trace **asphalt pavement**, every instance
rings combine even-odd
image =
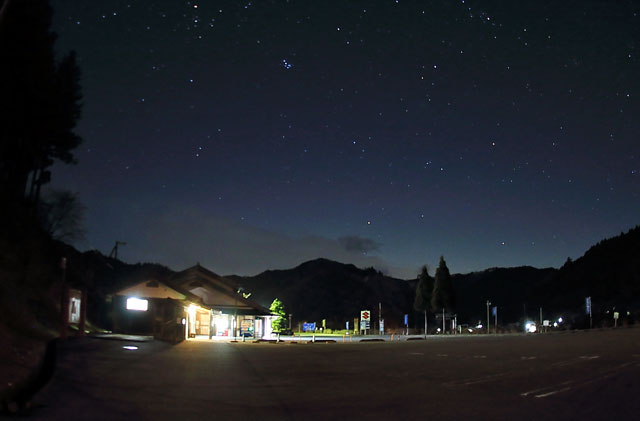
[[[639,419],[640,409],[640,328],[524,335],[430,337],[425,340],[384,342],[297,343],[289,341],[275,343],[188,341],[175,346],[156,341],[110,340],[87,338],[68,340],[60,345],[58,367],[51,382],[37,395],[31,418],[56,420],[91,419],[193,420],[214,418],[221,419],[374,419],[550,419]]]

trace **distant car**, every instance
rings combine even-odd
[[[291,336],[293,335],[293,331],[290,329],[282,329],[282,330],[278,332],[274,332],[274,333],[279,334],[283,336]]]

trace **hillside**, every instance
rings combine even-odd
[[[527,266],[510,268],[493,268],[478,272],[474,272],[467,274],[452,274],[452,280],[457,296],[457,311],[459,320],[473,322],[486,319],[486,301],[489,300],[493,306],[498,306],[500,320],[509,322],[519,320],[526,311],[529,315],[535,314],[542,303],[532,300],[531,294],[536,286],[557,274],[557,269],[550,268],[544,269],[539,269]]]
[[[360,269],[350,264],[344,264],[324,259],[316,259],[302,264],[290,270],[271,270],[252,277],[230,276],[247,290],[252,292],[251,298],[268,308],[275,297],[282,300],[288,313],[293,314],[294,325],[301,321],[315,321],[320,323],[322,319],[327,319],[327,326],[333,328],[343,328],[348,319],[352,325],[354,318],[359,317],[360,311],[366,309],[371,310],[375,316],[373,320],[377,323],[378,303],[382,303],[382,311],[388,327],[399,327],[403,319],[403,315],[412,309],[406,305],[413,302],[414,289],[406,281],[385,276],[373,268]]]
[[[593,246],[581,257],[573,262],[569,261],[560,269],[549,268],[539,269],[527,266],[511,268],[494,268],[466,274],[453,274],[452,279],[457,301],[456,312],[460,323],[473,323],[486,318],[486,299],[498,306],[500,323],[513,323],[523,318],[525,314],[530,318],[538,315],[539,307],[543,308],[545,318],[561,313],[574,316],[575,326],[584,326],[584,297],[591,296],[594,304],[594,317],[613,309],[633,312],[640,307],[640,239],[640,228],[636,227],[618,236],[604,240]],[[246,290],[252,293],[251,299],[268,308],[275,297],[283,301],[294,322],[327,320],[328,327],[341,328],[348,319],[351,323],[361,310],[366,309],[373,311],[373,321],[377,322],[378,303],[382,303],[382,311],[388,327],[402,327],[404,313],[410,314],[410,326],[421,326],[423,317],[412,310],[416,280],[402,280],[386,276],[372,268],[365,269],[320,258],[287,270],[269,270],[252,277],[228,276]],[[109,305],[105,295],[132,279],[148,278],[166,279],[174,272],[159,264],[126,264],[118,260],[108,258],[95,251],[80,253],[68,246],[58,244],[57,254],[68,256],[68,279],[72,285],[87,286],[92,304],[89,310],[89,318],[103,327],[110,327]]]
[[[640,225],[618,236],[603,240],[593,246],[580,258],[566,263],[554,277],[540,284],[532,294],[544,300],[548,305],[554,308],[570,308],[580,311],[584,311],[584,301],[587,296],[592,297],[593,309],[594,313],[605,313],[615,306],[618,311],[630,311],[640,308]]]
[[[562,315],[576,327],[585,327],[584,298],[592,296],[595,325],[608,325],[611,321],[607,311],[622,311],[625,322],[632,322],[640,305],[640,226],[613,238],[604,240],[595,245],[576,261],[568,261],[561,269],[547,268],[540,269],[527,266],[511,268],[494,268],[466,274],[453,274],[452,279],[457,301],[456,312],[459,323],[473,323],[486,319],[486,301],[490,300],[493,306],[498,306],[500,324],[515,323],[526,317],[537,320],[541,306],[545,319]],[[343,326],[345,321],[356,318],[362,308],[372,310],[377,321],[377,303],[381,301],[387,326],[400,327],[404,313],[410,313],[410,326],[420,327],[423,319],[412,309],[416,280],[400,280],[385,276],[372,269],[359,269],[354,266],[318,258],[289,270],[267,271],[253,277],[230,276],[252,294],[252,298],[267,307],[275,297],[282,299],[288,312],[293,314],[294,322],[302,320],[319,321],[324,318],[337,326]]]

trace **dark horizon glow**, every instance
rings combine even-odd
[[[111,1],[81,3],[69,0],[54,0],[54,29],[59,35],[57,50],[76,49],[83,76],[84,112],[77,131],[85,140],[77,152],[78,166],[55,166],[52,186],[76,191],[87,208],[87,240],[77,246],[108,253],[116,239],[129,242],[119,253],[126,262],[154,261],[179,270],[198,262],[221,274],[253,275],[265,269],[288,268],[317,257],[380,268],[395,276],[413,279],[422,263],[434,268],[442,254],[452,272],[465,272],[499,266],[560,267],[568,257],[578,258],[593,244],[640,224],[639,174],[640,2],[586,1],[569,5],[550,1],[526,1],[510,4],[494,1],[267,2]]]

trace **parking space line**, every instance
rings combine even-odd
[[[610,369],[602,371],[593,377],[584,379],[573,379],[553,385],[544,387],[521,393],[520,396],[525,397],[531,396],[537,398],[544,398],[576,388],[609,378],[617,374],[628,366],[636,364],[636,361],[627,362]]]

